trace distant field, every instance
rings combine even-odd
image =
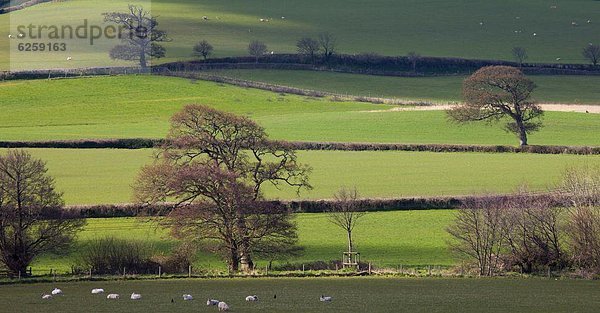
[[[484,306],[486,312],[596,312],[600,297],[597,291],[600,286],[598,281],[579,280],[513,279],[451,279],[373,278],[335,278],[239,279],[201,280],[197,279],[150,281],[128,281],[27,284],[0,286],[0,301],[15,312],[81,312],[82,303],[100,313],[131,312],[217,312],[216,307],[206,307],[206,298],[217,298],[228,303],[232,312],[300,312],[304,313],[333,312],[480,312]],[[106,300],[104,295],[90,295],[91,288],[103,288],[108,292],[120,293],[123,299],[116,301]],[[42,293],[51,291],[56,285],[63,289],[65,296],[46,301],[39,298]],[[143,298],[137,302],[127,299],[131,292],[141,293]],[[331,303],[318,302],[321,294],[331,295],[334,299]],[[258,294],[259,302],[247,302],[243,299],[250,294]],[[181,301],[181,295],[185,293],[190,293],[197,299],[193,301]]]
[[[356,247],[361,253],[363,259],[379,266],[416,266],[437,265],[448,266],[457,263],[447,247],[448,236],[444,229],[452,222],[454,212],[449,210],[427,210],[419,211],[372,212],[362,219],[354,232]],[[144,241],[152,245],[156,251],[169,252],[175,242],[164,230],[155,228],[154,224],[145,223],[143,219],[127,218],[109,218],[107,219],[88,219],[88,224],[85,229],[79,236],[75,249],[66,257],[58,257],[50,255],[43,256],[33,263],[33,271],[38,274],[48,273],[51,268],[60,272],[69,272],[72,264],[76,263],[79,252],[90,240],[110,236]],[[344,231],[333,226],[325,214],[296,214],[296,220],[298,224],[299,244],[306,249],[302,256],[289,261],[294,263],[309,262],[320,260],[326,261],[339,259],[346,246]],[[193,266],[198,269],[211,269],[226,270],[225,264],[217,256],[199,251],[197,261]],[[263,268],[266,264],[265,260],[258,260],[257,266]],[[379,238],[390,238],[383,243]]]
[[[585,163],[600,164],[600,156],[517,154],[405,152],[300,151],[299,161],[314,167],[310,179],[315,190],[303,192],[298,196],[293,189],[285,188],[278,190],[266,188],[267,198],[292,199],[318,199],[331,198],[334,192],[342,186],[356,186],[364,197],[396,197],[462,195],[486,192],[510,192],[525,183],[534,190],[544,190],[554,184],[567,166]],[[141,166],[152,162],[150,150],[73,149],[32,149],[34,155],[47,161],[50,174],[56,178],[58,189],[64,192],[64,199],[69,204],[127,203],[132,201],[131,185]]]
[[[462,83],[465,78],[464,76],[411,78],[405,77],[393,77],[325,72],[289,70],[214,70],[212,74],[242,79],[314,90],[353,95],[403,99],[415,101],[434,102],[444,103],[462,101]],[[534,99],[540,102],[547,103],[586,104],[600,104],[600,91],[597,87],[600,83],[600,76],[528,76],[536,83],[537,87],[534,92]]]
[[[394,106],[363,103],[340,102],[275,93],[202,81],[192,82],[179,78],[148,76],[118,76],[71,79],[16,81],[0,83],[0,107],[5,114],[0,115],[0,140],[32,140],[139,137],[162,138],[167,134],[169,117],[187,103],[207,104],[220,109],[248,116],[263,125],[272,138],[301,141],[432,143],[494,144],[517,144],[514,135],[505,133],[500,126],[489,126],[484,123],[458,126],[448,121],[444,112],[438,111],[403,112],[384,112]],[[600,145],[600,116],[593,114],[548,112],[544,119],[544,128],[530,137],[530,144],[579,145]]]
[[[563,62],[584,62],[579,51],[590,42],[597,41],[600,24],[594,12],[600,11],[600,2],[589,0],[537,0],[519,1],[469,0],[460,2],[404,0],[376,0],[372,1],[318,0],[295,1],[291,0],[264,0],[260,2],[210,0],[200,2],[193,0],[152,0],[150,5],[153,14],[159,16],[160,27],[169,32],[174,41],[167,44],[167,58],[160,61],[171,61],[190,57],[192,44],[205,38],[214,45],[216,56],[235,55],[246,55],[247,44],[254,39],[266,42],[270,50],[277,52],[294,52],[297,38],[315,35],[326,30],[336,35],[340,52],[349,53],[375,52],[386,55],[403,55],[414,50],[422,55],[463,57],[483,59],[512,59],[510,52],[513,45],[527,48],[531,62],[554,62],[560,57]],[[0,60],[0,68],[9,64],[6,55],[8,48],[7,36],[10,31],[8,24],[11,19],[21,24],[63,25],[67,21],[78,24],[86,17],[92,24],[101,24],[101,13],[112,10],[125,10],[129,2],[124,0],[108,1],[73,0],[43,4],[24,10],[0,16],[0,49],[4,53]],[[95,65],[118,65],[119,63],[109,59],[105,49],[110,46],[97,45],[92,48],[75,46],[68,52],[74,57],[70,63],[65,61],[65,53],[40,54],[34,52],[14,61],[18,67],[47,67],[51,65],[59,67],[79,67]],[[260,23],[261,18],[270,19],[265,23]],[[209,20],[202,20],[202,16],[207,16]],[[575,28],[571,22],[579,23]]]

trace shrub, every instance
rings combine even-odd
[[[183,273],[188,271],[188,269],[192,264],[196,258],[197,249],[191,244],[186,243],[182,243],[174,249],[171,253],[167,255],[163,254],[156,255],[151,259],[162,267],[162,271],[166,273]]]
[[[122,239],[111,237],[106,237],[93,240],[86,245],[80,257],[80,267],[90,269],[97,274],[121,274],[125,273],[140,274],[153,272],[157,269],[157,264],[151,261],[153,249],[151,245],[145,242],[139,241]]]

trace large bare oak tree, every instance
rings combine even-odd
[[[222,256],[232,271],[248,271],[254,268],[253,255],[272,255],[292,250],[297,241],[296,229],[290,214],[286,209],[264,200],[262,189],[267,185],[292,187],[299,191],[304,188],[310,188],[308,177],[310,168],[298,162],[296,153],[287,144],[268,140],[263,128],[247,118],[219,111],[203,105],[189,105],[172,117],[170,131],[165,144],[159,149],[156,162],[143,168],[135,185],[135,193],[138,200],[148,203],[175,202],[174,208],[168,216],[164,223],[171,228],[174,235],[182,240],[199,243],[205,248]]]

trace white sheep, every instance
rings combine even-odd
[[[65,59],[68,61],[72,60],[72,57],[70,56]]]
[[[142,298],[141,294],[133,293],[132,293],[130,297],[131,300],[140,300]]]
[[[9,34],[8,37],[9,39],[13,39],[14,38],[13,35]]]
[[[484,24],[484,22],[482,21],[479,23],[482,27]]]
[[[537,32],[536,34],[535,32],[531,35],[536,36],[537,36]]]
[[[107,299],[116,300],[120,298],[119,294],[108,294],[107,297]]]
[[[269,20],[264,18],[262,18],[261,17],[260,22],[269,22]]]
[[[204,20],[208,20],[208,17],[206,16],[202,16],[203,21]]]
[[[24,34],[23,33],[19,33],[18,36],[19,38],[23,38],[24,36]]]
[[[556,61],[560,61],[561,59],[559,56],[557,59],[556,57]]]
[[[43,294],[41,298],[45,300],[47,300],[52,299],[52,295],[47,294]]]
[[[330,302],[332,301],[332,297],[331,296],[327,296],[321,295],[320,297],[320,301],[323,302]]]
[[[58,288],[54,288],[51,293],[53,295],[61,295],[63,294],[62,290]]]
[[[184,301],[188,301],[193,300],[193,296],[189,294],[185,294],[182,296]]]
[[[224,302],[220,301],[222,302],[219,302],[217,306],[218,306],[218,311],[227,311],[229,310],[229,306]]]
[[[285,16],[282,16],[281,19],[285,19]]]
[[[572,21],[571,24],[573,26],[578,26],[578,23],[574,21]]]
[[[255,302],[253,301],[258,301],[258,297],[255,295],[250,295],[252,296],[248,296],[244,299],[247,301],[250,301]]]
[[[207,300],[207,306],[215,306],[219,304],[221,302],[218,300],[214,299],[211,299]]]
[[[100,288],[96,288],[92,289],[91,293],[94,294],[99,294],[104,293],[104,289]]]
[[[588,18],[587,23],[590,24],[591,22],[590,18],[589,20]]]

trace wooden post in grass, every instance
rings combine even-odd
[[[431,265],[428,265],[428,276],[431,276],[432,268],[431,270]]]
[[[302,273],[304,276],[305,272],[305,266],[306,265],[302,264]]]
[[[160,265],[158,268],[158,277],[161,278],[162,273],[162,269]]]
[[[188,267],[188,278],[191,278],[192,271],[192,267],[190,264]]]
[[[123,271],[123,278],[127,277],[126,276],[126,269],[124,266]]]
[[[369,262],[368,265],[368,274],[371,275],[371,262]]]
[[[18,280],[21,280],[21,271],[18,271]]]
[[[90,268],[89,271],[89,278],[91,281],[92,277],[92,268]]]
[[[268,272],[269,268],[267,264],[265,267],[265,275],[268,276]]]

